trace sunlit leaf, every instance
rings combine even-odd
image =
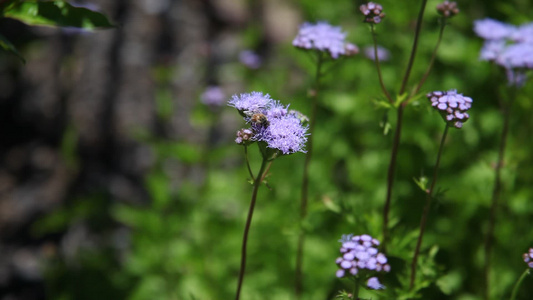
[[[84,8],[73,6],[64,1],[23,1],[25,2],[16,3],[8,8],[4,13],[5,17],[16,19],[29,25],[53,26],[66,27],[75,27],[90,30],[98,28],[110,28],[114,27],[109,21],[106,16],[101,13]]]

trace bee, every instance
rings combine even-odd
[[[267,118],[264,114],[260,113],[256,113],[252,115],[251,119],[250,119],[253,124],[256,124],[264,126],[268,126],[269,123]]]

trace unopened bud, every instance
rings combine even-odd
[[[452,17],[460,12],[459,11],[459,10],[456,2],[444,1],[444,2],[437,5],[436,7],[438,12],[442,15],[447,18]]]

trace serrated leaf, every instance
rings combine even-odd
[[[29,25],[34,25],[58,27],[75,27],[90,30],[101,28],[110,28],[115,27],[108,20],[104,14],[84,8],[73,6],[64,1],[24,1],[10,6],[4,13],[5,17],[16,19]]]
[[[0,33],[0,47],[9,52],[10,52],[15,55],[24,63],[25,63],[25,59],[23,57],[18,51],[14,45],[6,38],[2,35]]]

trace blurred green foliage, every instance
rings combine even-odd
[[[419,265],[418,292],[407,292],[409,268],[425,196],[424,190],[433,167],[443,126],[440,116],[430,110],[424,97],[412,102],[406,110],[392,205],[392,240],[388,248],[393,271],[382,280],[388,288],[383,291],[363,291],[359,297],[377,299],[482,299],[483,240],[486,231],[502,117],[499,110],[498,97],[505,97],[501,71],[477,59],[482,41],[472,33],[472,20],[489,17],[515,24],[531,21],[532,2],[514,1],[459,1],[461,13],[449,21],[432,73],[421,92],[455,89],[474,99],[471,117],[462,130],[453,130],[449,133],[441,163],[437,196],[431,211]],[[101,297],[108,299],[232,299],[236,288],[243,228],[251,191],[241,147],[228,140],[219,145],[195,144],[144,137],[156,154],[157,164],[144,180],[151,201],[143,205],[119,204],[99,208],[112,220],[130,228],[131,244],[125,256],[118,260],[111,252],[80,254],[80,271],[101,274],[109,279],[93,283],[82,278],[66,276],[64,264],[51,264],[50,291],[58,299],[90,299],[80,294],[94,286],[108,291]],[[386,174],[392,141],[391,130],[396,124],[394,109],[385,109],[378,101],[383,100],[373,62],[361,56],[330,62],[321,93],[315,140],[314,157],[310,169],[310,211],[303,228],[308,232],[304,260],[304,299],[333,299],[339,290],[350,288],[350,282],[337,279],[335,275],[340,235],[349,233],[360,234],[367,233],[381,239],[382,211],[386,189]],[[271,168],[268,183],[273,189],[260,188],[248,246],[248,262],[242,300],[293,299],[293,286],[303,153],[277,159]],[[526,267],[520,255],[533,245],[532,219],[533,141],[530,137],[533,124],[531,116],[533,87],[530,81],[522,90],[514,106],[503,176],[504,186],[496,230],[491,291],[494,300],[508,298],[513,284]],[[307,90],[311,85],[314,65],[308,54],[296,49],[288,41],[271,52],[266,66],[253,71],[231,65],[222,71],[242,78],[247,91],[262,91],[304,113],[310,112]],[[382,1],[387,16],[378,27],[378,43],[391,50],[392,60],[382,64],[385,84],[397,92],[406,65],[412,41],[419,2]],[[357,11],[360,1],[339,0],[334,2],[307,0],[293,2],[307,21],[326,20],[349,33],[348,39],[361,47],[372,45],[370,33]],[[425,70],[437,38],[437,14],[434,8],[438,1],[428,1],[419,48],[410,82],[415,84]],[[93,208],[79,204],[44,219],[40,230],[49,231],[68,226],[78,218],[89,218]],[[165,169],[170,160],[205,170],[204,181],[187,180],[179,186],[173,186]],[[166,85],[168,70],[158,70],[155,77],[162,86],[155,96],[161,120],[168,120],[172,105]],[[217,127],[221,119],[200,104],[190,121],[197,126]],[[260,26],[254,23],[241,37],[249,44],[259,42]],[[518,299],[533,298],[532,284],[523,284]],[[251,147],[252,169],[257,170],[260,158],[255,148]],[[64,148],[69,158],[72,151],[67,139]],[[77,283],[63,283],[67,288],[59,287],[59,281],[67,279]],[[241,119],[235,111],[235,120]]]

